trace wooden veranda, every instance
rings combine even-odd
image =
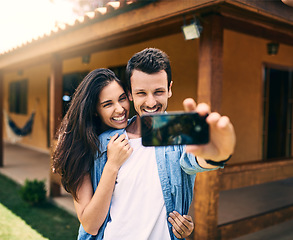
[[[197,101],[209,103],[213,111],[221,112],[223,96],[223,71],[224,31],[227,30],[277,42],[293,47],[293,8],[287,7],[277,0],[268,2],[264,1],[216,0],[184,1],[169,0],[171,1],[153,1],[149,4],[145,4],[129,9],[125,13],[115,14],[111,12],[101,20],[86,21],[83,25],[78,24],[71,30],[63,32],[55,37],[49,37],[38,44],[33,44],[22,49],[0,57],[0,136],[3,135],[3,95],[4,90],[3,81],[3,74],[7,71],[15,71],[20,67],[24,67],[35,65],[39,62],[48,62],[51,67],[51,72],[49,84],[50,92],[50,123],[50,139],[54,142],[55,132],[60,122],[62,114],[62,80],[63,74],[62,63],[66,59],[89,53],[110,50],[174,34],[180,32],[183,20],[192,20],[195,15],[199,18],[203,28],[199,42],[197,93],[196,91]],[[263,159],[250,159],[248,163],[232,164],[222,170],[199,174],[196,179],[194,202],[194,220],[196,227],[193,238],[197,240],[231,239],[293,218],[293,205],[222,225],[218,224],[219,192],[293,177],[293,158],[270,161]],[[50,180],[50,196],[60,195],[60,181],[58,176],[51,173]],[[3,166],[3,138],[0,137],[0,167]],[[107,24],[111,25],[112,29],[107,28]],[[120,0],[124,5],[125,1]],[[93,29],[100,29],[94,32]]]

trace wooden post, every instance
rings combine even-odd
[[[211,171],[209,172],[201,173],[197,175],[195,184],[194,209],[194,220],[195,224],[194,235],[194,240],[213,240],[217,239],[218,212],[219,190],[219,180],[218,171]]]
[[[53,148],[56,143],[55,139],[56,137],[56,132],[62,119],[62,97],[63,87],[62,64],[62,60],[58,55],[54,55],[52,59],[51,67],[50,86],[50,133],[51,147]],[[51,197],[56,196],[61,196],[61,188],[60,177],[52,172],[50,168],[49,190],[49,194]]]
[[[211,107],[212,111],[220,112],[221,107],[222,89],[223,63],[222,55],[223,53],[223,32],[222,17],[214,13],[203,18],[201,22],[203,26],[203,30],[200,37],[199,62],[198,97],[197,102],[207,102]],[[195,185],[195,190],[194,209],[195,223],[194,240],[212,240],[217,239],[218,212],[219,196],[219,170],[197,174]]]
[[[222,93],[223,63],[223,30],[222,17],[214,14],[206,17],[202,20],[203,30],[200,37],[199,54],[199,67],[198,90],[198,102],[204,102],[208,103],[211,107],[213,111],[219,112],[221,107]]]
[[[56,130],[57,130],[62,119],[62,94],[63,90],[62,61],[58,55],[54,55],[52,61],[52,65],[50,81],[50,140],[55,139]]]
[[[4,89],[4,81],[3,74],[0,70],[0,167],[3,167],[4,165],[4,158],[3,149],[4,151],[3,142],[3,105]]]

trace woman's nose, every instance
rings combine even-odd
[[[119,113],[121,113],[125,110],[124,109],[118,102],[115,106],[115,111]]]

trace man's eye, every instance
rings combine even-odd
[[[162,90],[158,91],[156,91],[155,94],[160,95],[164,94],[166,92]]]
[[[137,95],[141,95],[141,96],[146,94],[143,92],[138,92]]]

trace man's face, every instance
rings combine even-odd
[[[168,86],[167,73],[163,70],[157,73],[149,74],[143,72],[138,70],[134,70],[130,80],[131,82],[131,93],[129,93],[129,99],[134,102],[134,107],[138,115],[153,113],[160,113],[164,112],[167,108],[168,100],[172,94],[171,89],[172,81],[168,90]]]

